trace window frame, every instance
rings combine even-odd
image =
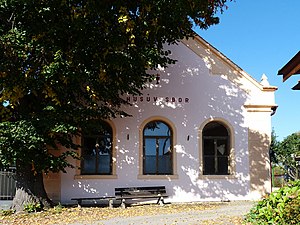
[[[81,147],[79,150],[79,158],[76,162],[76,173],[74,177],[74,179],[117,179],[116,170],[116,129],[113,123],[110,121],[104,120],[106,121],[102,121],[110,127],[111,131],[111,156],[110,169],[111,173],[109,174],[82,174],[81,171],[82,160],[81,158],[83,155],[83,151]],[[83,144],[83,138],[85,137],[80,136],[78,137],[77,138],[76,143],[81,144],[79,145]],[[94,136],[98,136],[96,135],[90,135],[91,137]]]
[[[230,123],[229,123],[225,120],[222,118],[210,118],[202,123],[202,124],[199,128],[199,134],[198,132],[199,142],[199,160],[200,164],[199,169],[199,178],[202,179],[207,179],[205,178],[214,179],[236,179],[236,168],[235,155],[234,142],[235,144],[234,135],[234,130]],[[228,150],[228,174],[204,174],[204,129],[208,124],[214,122],[216,122],[221,124],[227,131],[228,136],[227,140]]]
[[[139,142],[139,150],[140,148],[139,157],[139,170],[138,179],[178,179],[177,170],[177,166],[176,157],[177,159],[176,152],[176,131],[175,127],[171,121],[166,118],[162,117],[155,116],[147,119],[143,121],[143,122],[140,126],[139,131],[140,135]],[[172,151],[171,156],[171,158],[172,174],[144,174],[144,131],[148,123],[155,121],[160,121],[167,125],[170,129],[171,133],[171,138],[170,142]]]
[[[173,133],[172,129],[168,124],[163,121],[159,120],[149,121],[144,127],[143,132],[143,175],[173,175],[173,159],[172,155],[174,150],[172,141],[173,139]],[[170,158],[170,165],[171,169],[170,173],[161,173],[159,170],[159,162],[160,151],[159,151],[161,146],[160,141],[164,141],[168,140],[169,138]],[[146,172],[145,162],[146,160],[146,140],[155,140],[155,173]],[[169,128],[170,134],[168,135],[147,135],[145,134],[146,126],[150,123],[154,122],[152,123],[158,122],[162,123]]]

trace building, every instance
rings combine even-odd
[[[70,198],[79,197],[113,196],[115,187],[165,185],[169,196],[168,201],[174,202],[236,200],[257,199],[271,191],[271,177],[269,151],[271,132],[271,116],[275,113],[276,107],[274,95],[277,88],[269,85],[266,76],[262,76],[262,81],[258,82],[199,36],[192,39],[184,40],[177,45],[169,46],[172,52],[172,58],[179,60],[176,64],[157,71],[157,79],[148,85],[141,96],[124,96],[132,106],[124,106],[124,110],[133,117],[119,118],[107,121],[93,131],[85,132],[84,136],[78,142],[82,142],[85,147],[81,151],[83,161],[72,161],[80,168],[74,169],[67,169],[67,173],[45,175],[45,184],[49,197],[64,204],[73,203]]]
[[[283,81],[285,81],[290,77],[293,75],[300,74],[300,50],[291,60],[278,71],[278,75],[283,75]],[[299,83],[295,85],[292,89],[295,90],[300,90],[300,81],[297,82]]]

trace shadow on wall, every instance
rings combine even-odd
[[[270,146],[270,136],[260,134],[260,133],[250,130],[249,133],[249,147],[250,157],[249,157],[251,172],[250,170],[251,188],[252,191],[263,195],[268,194],[271,190],[271,165],[269,152]]]
[[[257,199],[270,192],[271,185],[270,174],[270,163],[268,150],[269,148],[269,139],[267,135],[262,135],[259,133],[250,131],[249,134],[250,138],[249,145],[249,153],[240,149],[236,149],[235,160],[236,160],[235,171],[232,175],[223,176],[221,177],[205,175],[201,175],[201,169],[196,169],[193,167],[186,165],[180,165],[180,171],[186,175],[181,177],[181,182],[174,185],[171,195],[181,196],[181,200],[190,199],[227,200],[242,199],[246,198]],[[181,154],[181,157],[190,157],[189,154]],[[169,182],[174,184],[174,180]],[[249,170],[246,168],[249,164]],[[197,159],[189,159],[193,160],[197,161]]]
[[[244,108],[244,104],[251,99],[251,88],[255,82],[252,78],[242,75],[239,67],[226,64],[215,56],[208,47],[203,53],[197,55],[196,50],[192,52],[180,43],[179,48],[172,49],[172,54],[177,56],[177,63],[159,71],[160,78],[159,82],[155,81],[143,91],[144,95],[135,99],[131,96],[126,96],[132,105],[124,107],[126,112],[133,116],[129,118],[117,119],[113,122],[119,127],[125,127],[119,134],[116,146],[117,152],[117,171],[122,171],[122,179],[106,182],[108,180],[99,180],[77,181],[76,188],[80,189],[84,186],[84,192],[100,193],[103,187],[113,190],[115,186],[148,185],[165,185],[173,188],[168,190],[171,195],[182,196],[183,201],[186,197],[208,198],[218,198],[222,199],[242,197],[253,194],[249,192],[257,192],[260,196],[269,190],[270,182],[269,145],[270,141],[268,134],[262,134],[249,128],[245,116],[247,112]],[[177,157],[177,170],[179,179],[138,180],[141,139],[139,133],[143,121],[153,115],[167,115],[167,118],[174,123],[177,131],[177,141],[174,145]],[[232,126],[231,134],[234,139],[231,147],[234,152],[233,157],[234,170],[233,174],[220,179],[216,176],[203,176],[201,170],[201,153],[198,140],[202,138],[199,134],[199,129],[205,122],[215,118],[220,118]]]

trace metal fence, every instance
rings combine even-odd
[[[0,200],[9,200],[13,199],[14,195],[15,195],[16,189],[15,175],[16,169],[13,167],[9,167],[11,168],[0,168]]]

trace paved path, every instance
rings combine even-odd
[[[12,203],[12,200],[0,200],[0,210],[5,210],[9,209]]]
[[[236,201],[222,204],[218,207],[213,209],[198,211],[187,212],[172,214],[161,215],[147,216],[143,216],[124,218],[115,218],[107,220],[102,220],[92,223],[97,224],[111,225],[115,224],[120,225],[137,225],[141,224],[154,225],[159,225],[164,224],[168,225],[170,224],[175,225],[214,224],[224,224],[229,225],[234,223],[229,222],[231,217],[242,217],[249,212],[249,211],[255,204],[255,202],[247,201]],[[207,221],[211,221],[208,224]],[[213,222],[218,221],[220,222]]]

